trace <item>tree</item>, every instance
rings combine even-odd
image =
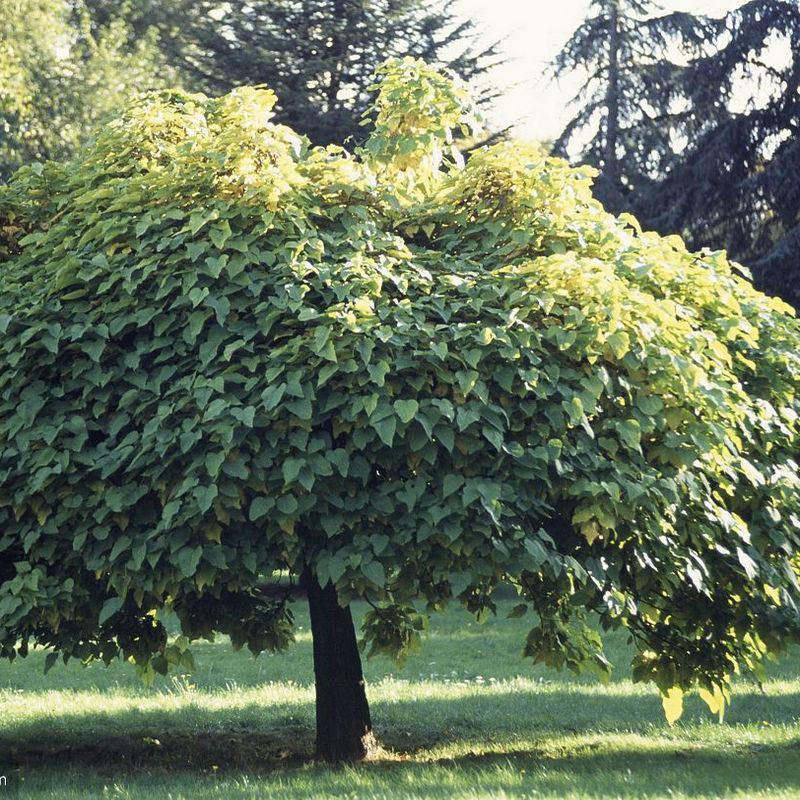
[[[162,49],[169,63],[178,68],[187,86],[216,96],[242,85],[268,85],[278,94],[274,118],[310,138],[314,144],[343,143],[349,139],[360,141],[364,134],[359,122],[370,101],[369,87],[376,67],[389,56],[412,55],[452,69],[465,79],[481,76],[495,59],[494,47],[476,48],[474,25],[468,20],[459,20],[452,10],[453,0],[378,0],[366,3],[361,0],[259,0],[247,3],[228,3],[217,0],[172,0],[166,3],[145,3],[132,7],[127,15],[136,29],[155,24],[159,30]],[[102,22],[114,17],[119,4],[114,0],[89,0],[95,17]]]
[[[718,20],[682,12],[658,13],[658,6],[650,0],[593,0],[589,9],[596,14],[586,19],[575,31],[553,61],[553,72],[558,77],[577,71],[584,75],[584,84],[572,103],[577,110],[554,145],[554,153],[571,156],[600,169],[596,193],[608,208],[617,212],[630,209],[630,196],[665,173],[672,161],[676,145],[671,135],[674,120],[688,122],[682,104],[678,77],[682,67],[680,60],[701,54],[719,30]]]
[[[752,0],[720,20],[720,32],[710,53],[692,60],[682,72],[680,91],[684,99],[684,113],[674,126],[674,138],[687,142],[663,177],[633,200],[632,209],[658,230],[682,231],[692,245],[725,248],[751,268],[758,288],[780,295],[795,306],[800,306],[800,270],[796,255],[800,241],[800,11],[797,2],[782,0]]]
[[[586,71],[587,81],[576,99],[579,109],[555,145],[561,155],[573,147],[576,157],[601,169],[598,194],[611,210],[634,212],[646,226],[664,233],[680,232],[693,247],[725,248],[753,269],[757,286],[797,305],[800,301],[800,275],[793,255],[800,238],[798,219],[800,212],[800,149],[796,143],[800,122],[800,8],[794,0],[752,0],[719,19],[683,13],[656,14],[655,5],[637,0],[595,0],[596,16],[581,24],[554,62],[557,75],[579,69]]]
[[[757,292],[720,254],[692,255],[678,238],[639,233],[632,218],[607,214],[591,194],[590,173],[516,142],[475,151],[465,166],[447,142],[471,112],[466,90],[420,62],[405,58],[382,67],[372,132],[362,149],[316,148],[270,118],[273,93],[244,87],[217,99],[171,91],[140,99],[71,164],[24,168],[0,197],[8,256],[0,280],[0,656],[25,655],[31,642],[53,648],[48,660],[128,658],[147,675],[190,663],[189,642],[218,632],[255,652],[286,647],[292,638],[291,598],[260,592],[264,577],[278,574],[307,588],[313,632],[317,701],[317,754],[332,761],[363,758],[375,744],[350,605],[359,598],[370,603],[360,643],[368,652],[401,656],[419,644],[427,615],[456,600],[481,617],[492,612],[495,587],[510,583],[533,618],[524,651],[538,662],[608,674],[600,631],[624,627],[636,646],[634,677],[659,686],[670,721],[679,714],[682,694],[697,686],[713,710],[724,709],[730,675],[800,639],[798,570],[800,327],[788,307]],[[176,613],[183,635],[170,641],[161,620],[166,608]]]
[[[69,157],[84,142],[92,128],[107,114],[121,110],[133,93],[161,86],[166,76],[157,56],[152,37],[145,36],[134,46],[127,48],[128,33],[123,22],[118,19],[96,36],[91,33],[82,3],[65,0],[7,0],[0,23],[0,179],[6,179],[18,167],[33,160]]]

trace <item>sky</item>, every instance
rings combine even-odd
[[[501,40],[500,51],[509,61],[495,70],[492,81],[505,89],[503,97],[496,102],[494,112],[489,119],[493,127],[514,124],[516,135],[540,140],[555,138],[569,118],[568,103],[578,87],[573,79],[555,83],[546,74],[547,64],[586,15],[590,0],[457,0],[456,9],[461,16],[471,18],[483,32],[482,36],[486,43]],[[664,9],[719,15],[740,5],[743,0],[660,0]]]

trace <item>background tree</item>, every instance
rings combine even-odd
[[[595,192],[609,209],[618,212],[628,208],[630,199],[654,178],[662,176],[672,162],[675,144],[672,138],[672,119],[684,117],[675,73],[681,71],[675,57],[701,53],[717,30],[717,24],[711,19],[678,12],[658,14],[659,6],[650,0],[594,0],[590,5],[590,15],[576,30],[555,58],[552,66],[557,78],[578,70],[584,78],[584,84],[573,102],[576,112],[554,144],[554,152],[594,166],[600,170]]]
[[[458,19],[451,0],[424,2],[417,0],[302,0],[258,0],[246,3],[229,3],[218,0],[172,0],[132,5],[125,15],[138,31],[156,23],[165,58],[179,70],[186,86],[215,96],[242,85],[269,85],[279,97],[275,110],[277,120],[310,137],[314,144],[342,143],[349,138],[364,138],[359,123],[372,95],[370,87],[376,67],[388,57],[411,55],[451,69],[466,79],[481,77],[496,59],[494,47],[476,47],[476,32],[471,21]],[[95,19],[104,24],[120,12],[117,0],[89,0]]]
[[[33,160],[68,157],[85,140],[99,120],[125,106],[133,93],[164,85],[170,74],[159,62],[152,37],[145,36],[136,44],[128,47],[129,35],[122,20],[112,22],[98,35],[92,35],[85,9],[81,3],[64,0],[7,0],[0,18],[0,179],[6,178],[18,167]]]
[[[632,211],[648,226],[665,233],[679,232],[695,247],[726,248],[736,258],[752,268],[757,286],[800,305],[800,269],[794,256],[800,239],[800,147],[797,143],[800,120],[800,6],[793,0],[752,0],[718,20],[685,13],[657,14],[657,6],[637,0],[598,0],[592,5],[598,14],[581,25],[555,60],[556,74],[584,70],[589,77],[575,101],[579,109],[556,143],[556,149],[599,168],[598,194],[611,209]]]
[[[685,143],[662,178],[633,199],[632,206],[645,222],[658,230],[683,232],[692,245],[727,248],[734,257],[751,268],[757,285],[800,308],[800,142],[800,5],[793,0],[752,0],[723,19],[712,51],[691,61],[680,73],[679,93],[684,107],[681,115],[670,121],[673,139]]]
[[[110,659],[122,654],[148,673],[190,663],[188,641],[220,632],[255,651],[285,647],[292,637],[291,598],[262,595],[263,577],[280,572],[307,587],[314,643],[318,756],[334,760],[363,758],[375,744],[349,603],[361,597],[371,604],[361,639],[368,652],[400,656],[418,644],[426,615],[455,599],[480,617],[491,613],[496,586],[510,583],[533,618],[524,651],[538,662],[608,673],[599,631],[624,627],[635,645],[634,677],[658,685],[670,721],[679,715],[683,692],[697,686],[713,710],[724,709],[730,675],[799,640],[800,326],[784,305],[759,293],[719,255],[692,255],[677,238],[638,233],[631,219],[610,216],[592,196],[589,175],[530,146],[507,142],[473,153],[465,167],[449,145],[453,129],[471,121],[466,91],[422,63],[407,58],[384,66],[371,135],[359,153],[307,147],[296,133],[269,120],[272,92],[247,87],[215,100],[174,91],[140,99],[72,164],[25,167],[0,195],[0,217],[16,219],[0,284],[0,656],[25,655],[31,642],[54,648],[49,658]],[[170,641],[162,620],[165,608],[176,614],[183,635]]]

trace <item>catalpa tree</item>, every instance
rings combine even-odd
[[[145,97],[105,128],[73,164],[27,167],[2,193],[0,308],[0,653],[11,659],[34,644],[52,648],[48,659],[112,660],[121,654],[147,674],[190,663],[189,641],[221,633],[256,652],[286,647],[292,639],[291,599],[261,588],[277,576],[306,587],[314,636],[318,756],[332,760],[364,758],[374,743],[350,604],[367,600],[361,645],[370,652],[401,656],[418,645],[426,614],[456,600],[481,617],[492,611],[497,585],[513,585],[532,621],[524,651],[536,662],[608,674],[601,631],[624,627],[635,648],[634,677],[657,685],[670,721],[679,715],[682,695],[696,687],[714,711],[723,711],[734,671],[758,670],[763,658],[800,639],[799,533],[800,327],[789,307],[756,291],[722,253],[689,253],[678,238],[642,233],[633,217],[612,217],[591,197],[591,175],[526,144],[505,143],[475,152],[465,166],[450,143],[453,130],[470,123],[470,102],[462,87],[415,60],[384,65],[369,140],[358,152],[316,148],[270,120],[271,92],[247,87],[217,99],[174,92]],[[169,639],[162,618],[175,614],[183,635]]]

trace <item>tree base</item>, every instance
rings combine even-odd
[[[316,695],[316,758],[333,763],[362,761],[377,753],[378,747],[373,731],[358,647],[350,608],[339,605],[336,589],[330,582],[322,588],[315,575],[307,574],[304,582],[307,588],[312,630]]]

